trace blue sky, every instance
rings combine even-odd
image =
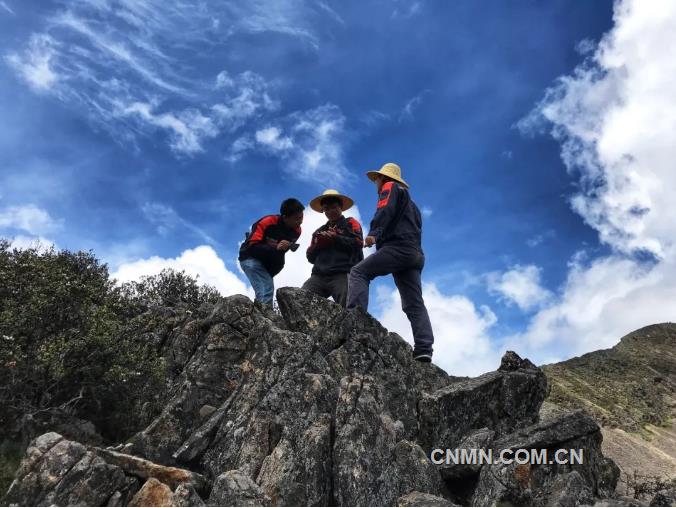
[[[292,195],[306,202],[330,186],[356,199],[354,214],[367,224],[375,209],[376,195],[364,172],[391,161],[399,163],[417,204],[424,210],[425,291],[437,338],[436,362],[453,373],[474,374],[495,368],[501,352],[510,347],[541,364],[609,346],[637,327],[674,318],[668,302],[673,293],[671,206],[667,191],[674,182],[669,134],[676,110],[669,57],[659,58],[676,34],[669,4],[653,8],[633,2],[462,2],[381,0],[370,2],[274,1],[228,2],[131,0],[1,1],[0,14],[0,233],[22,247],[36,238],[70,250],[93,249],[120,281],[172,266],[186,269],[228,294],[251,291],[235,260],[239,241],[253,220],[277,210],[281,200]],[[371,311],[390,329],[411,340],[391,279],[381,279],[372,285]],[[300,285],[311,269],[301,254],[292,255],[276,285]],[[663,126],[662,135],[643,135],[634,128],[637,118]],[[323,218],[308,212],[304,239]]]

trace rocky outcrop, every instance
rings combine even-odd
[[[410,345],[361,310],[348,310],[299,289],[283,288],[277,294],[283,320],[272,318],[243,296],[230,297],[179,322],[173,330],[162,330],[160,346],[171,367],[171,398],[163,411],[148,427],[115,449],[88,448],[53,434],[42,436],[31,445],[10,492],[12,502],[20,504],[109,504],[117,506],[147,503],[186,505],[288,505],[432,505],[518,503],[583,503],[604,496],[613,485],[614,468],[600,453],[600,430],[582,413],[571,413],[557,420],[538,422],[538,413],[546,392],[546,378],[532,363],[508,352],[498,370],[473,379],[451,377],[434,365],[413,362]],[[430,453],[437,448],[476,447],[490,449],[517,446],[579,446],[590,460],[582,467],[532,466],[527,475],[514,468],[480,464],[459,467],[431,462]],[[106,471],[107,482],[94,482],[93,465]]]

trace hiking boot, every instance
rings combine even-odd
[[[413,352],[413,360],[425,363],[430,363],[432,359],[432,355],[431,354],[423,353],[419,353]]]

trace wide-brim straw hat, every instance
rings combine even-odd
[[[376,175],[383,175],[388,177],[400,183],[407,188],[410,186],[403,179],[401,175],[401,169],[397,164],[393,163],[386,163],[378,170],[369,171],[366,173],[369,179],[373,181],[375,180]]]
[[[354,202],[350,197],[340,194],[337,190],[331,189],[326,190],[319,196],[310,201],[310,206],[314,211],[319,212],[323,212],[321,202],[324,199],[328,197],[333,197],[337,198],[341,200],[341,207],[343,211],[347,210],[353,206]]]

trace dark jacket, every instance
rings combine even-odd
[[[335,223],[328,222],[313,233],[312,241],[307,251],[307,260],[314,265],[312,275],[332,275],[342,273],[348,273],[352,267],[363,259],[363,235],[361,226],[357,220],[353,218],[340,217]],[[333,228],[337,235],[333,238],[322,237],[319,233]]]
[[[239,257],[240,262],[245,259],[252,258],[259,260],[264,266],[268,272],[273,277],[279,273],[284,266],[285,258],[285,251],[277,250],[277,243],[282,240],[286,240],[292,243],[297,241],[301,233],[301,228],[292,229],[287,227],[284,223],[280,215],[268,215],[260,219],[253,224],[244,243],[240,246]]]
[[[411,245],[421,250],[421,240],[422,220],[420,211],[411,198],[408,190],[396,182],[389,181],[384,184],[379,195],[379,199],[376,212],[371,222],[369,236],[375,237],[377,249],[388,244]]]

